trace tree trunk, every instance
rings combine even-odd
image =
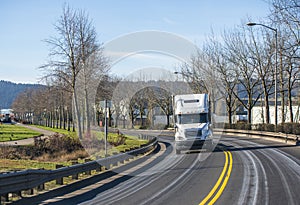
[[[52,111],[50,111],[49,122],[49,127],[52,128],[53,128],[53,116]]]
[[[252,112],[251,114],[252,110],[252,108],[250,105],[247,109],[248,115],[248,123],[251,124],[252,122]]]
[[[59,128],[58,124],[59,126],[59,112],[57,109],[55,113],[56,117],[55,115],[56,120],[55,118],[56,122],[56,128],[58,129]]]
[[[265,92],[265,98],[264,96],[265,106],[265,115],[266,123],[269,124],[270,122],[270,112],[269,105],[268,94],[269,93]]]
[[[73,98],[74,102],[75,114],[77,118],[77,122],[78,132],[79,139],[82,139],[82,132],[81,121],[81,117],[78,103],[77,94],[74,88],[73,90]],[[74,117],[73,119],[73,123],[74,125]],[[73,125],[73,130],[74,130],[74,126]]]
[[[232,121],[232,115],[233,111],[231,110],[233,110],[232,105],[232,98],[230,95],[227,100],[226,98],[227,113],[228,115],[228,122],[230,126],[231,129]]]
[[[232,121],[232,109],[230,108],[228,108],[228,121],[231,129]]]
[[[63,111],[60,106],[59,113],[59,128],[62,129],[62,125],[63,121],[62,123],[63,117]]]
[[[63,107],[62,111],[63,123],[63,129],[66,130],[66,115],[64,107]]]
[[[118,127],[119,121],[119,117],[117,115],[115,119],[115,123],[114,127]]]
[[[132,110],[131,115],[131,127],[134,128],[134,115],[133,117],[134,114]]]
[[[288,99],[289,109],[290,118],[290,122],[293,122],[294,121],[293,116],[292,100],[292,95],[291,90],[289,85],[288,95]]]
[[[140,114],[141,122],[141,126],[144,126],[143,116],[144,115]]]
[[[167,127],[170,127],[170,116],[171,115],[167,114]]]
[[[125,129],[126,128],[125,121],[126,120],[124,115],[123,120],[123,128]]]
[[[89,107],[88,92],[86,88],[85,91],[85,104],[86,120],[86,131],[89,136],[91,130],[90,125],[90,118]]]
[[[253,97],[251,92],[248,92],[248,104],[247,108],[248,116],[248,124],[251,124],[252,122],[252,112],[251,114],[252,108],[252,97]]]

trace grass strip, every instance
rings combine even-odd
[[[41,133],[31,130],[31,129],[15,125],[2,124],[1,126],[0,124],[0,142],[11,141],[19,140],[29,138],[40,135]]]

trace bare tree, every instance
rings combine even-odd
[[[181,74],[186,81],[187,81],[192,89],[195,93],[208,93],[207,80],[204,70],[205,65],[199,50],[198,50],[196,54],[191,56],[190,60],[191,61],[187,63],[183,63],[181,66]]]
[[[259,92],[259,87],[260,83],[255,67],[248,62],[253,57],[248,55],[250,54],[249,47],[249,40],[246,35],[246,31],[235,31],[233,32],[228,32],[224,34],[224,40],[227,51],[227,56],[228,60],[234,68],[238,79],[238,85],[233,93],[242,105],[247,109],[248,119],[248,123],[251,123],[252,119],[252,110],[259,98],[260,98],[261,92]]]
[[[211,36],[203,47],[202,54],[206,57],[202,58],[208,63],[206,63],[209,67],[210,70],[214,70],[216,73],[211,81],[211,85],[218,83],[218,90],[222,96],[225,101],[226,105],[227,114],[229,126],[232,124],[232,117],[234,112],[236,108],[236,103],[237,99],[234,94],[237,83],[237,78],[236,73],[233,68],[235,68],[230,61],[226,57],[226,51],[224,45],[217,41],[213,34]]]
[[[268,125],[270,122],[270,112],[269,97],[274,86],[274,73],[275,63],[274,59],[275,49],[276,44],[275,43],[275,39],[267,32],[270,30],[266,30],[263,26],[262,29],[255,33],[253,29],[249,30],[251,41],[247,46],[251,56],[252,57],[248,59],[248,63],[255,68],[257,74],[261,82],[260,86],[262,90],[264,99],[265,115],[265,121]]]
[[[172,108],[172,93],[174,96],[174,93],[169,92],[172,90],[166,90],[165,88],[169,87],[172,83],[172,81],[163,81],[161,80],[156,83],[161,86],[155,88],[153,95],[154,93],[153,103],[154,105],[158,105],[166,116],[167,122],[167,127],[170,127],[170,115],[171,117],[173,113]]]
[[[48,72],[47,76],[50,76],[61,79],[71,88],[71,92],[73,96],[73,100],[77,121],[78,133],[80,138],[82,138],[81,112],[80,112],[76,86],[79,72],[87,68],[87,62],[90,56],[98,50],[99,46],[96,40],[96,32],[88,17],[84,12],[71,9],[69,6],[64,6],[62,15],[55,25],[58,35],[45,41],[51,46],[50,53],[50,58],[49,63],[41,67],[46,69]]]
[[[290,112],[290,118],[291,122],[293,121],[292,102],[292,90],[295,89],[297,79],[299,79],[300,44],[300,37],[299,33],[300,27],[300,4],[298,0],[272,0],[271,4],[271,13],[270,18],[272,22],[276,27],[279,32],[279,36],[280,42],[279,44],[280,74],[281,100],[282,104],[282,117],[283,123],[285,118],[284,112],[285,104],[285,90],[287,90],[289,110]]]

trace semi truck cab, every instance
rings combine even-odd
[[[212,135],[213,135],[210,124],[210,119],[209,98],[208,94],[189,94],[185,95],[178,95],[174,96],[173,101],[173,110],[175,122],[175,146],[176,154],[180,154],[182,151],[200,149],[212,149]]]

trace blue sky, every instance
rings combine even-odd
[[[200,46],[213,29],[218,36],[224,29],[230,29],[244,21],[249,17],[254,20],[258,21],[266,17],[269,12],[269,5],[263,0],[209,0],[187,1],[163,1],[153,0],[149,1],[127,0],[120,1],[112,0],[72,0],[68,1],[54,0],[49,1],[27,0],[0,0],[0,80],[7,80],[20,83],[37,83],[42,74],[37,68],[46,62],[48,56],[49,48],[43,40],[56,35],[53,24],[55,23],[61,14],[64,2],[68,3],[71,7],[83,9],[87,12],[92,20],[97,32],[99,42],[106,43],[121,36],[134,32],[151,30],[169,32],[180,36]],[[119,72],[124,67],[138,63],[133,59],[128,59],[118,65],[112,72]],[[167,56],[166,60],[162,60],[156,59],[157,64],[153,66],[170,67],[173,63]],[[148,67],[153,65],[139,62],[139,65],[133,65],[139,67]]]

